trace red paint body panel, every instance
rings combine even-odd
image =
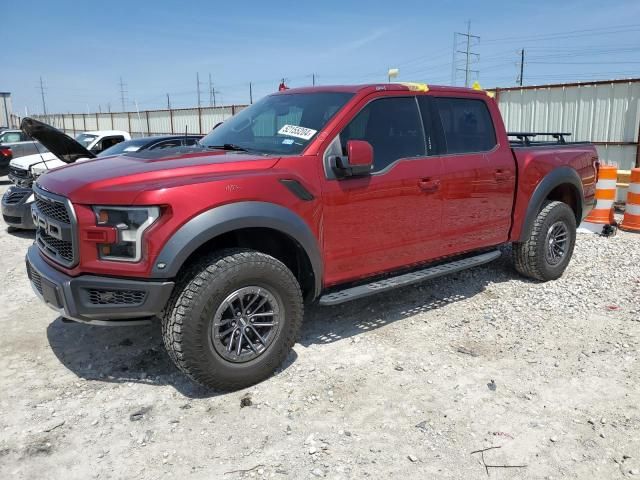
[[[148,278],[160,250],[177,230],[196,215],[221,205],[241,201],[257,201],[273,203],[295,212],[307,225],[318,241],[324,264],[323,287],[357,280],[458,253],[502,244],[519,238],[531,196],[544,177],[560,166],[568,166],[576,170],[583,180],[585,196],[589,201],[595,194],[594,147],[589,145],[511,149],[496,103],[483,92],[451,87],[430,87],[428,92],[415,92],[403,85],[382,84],[359,86],[321,87],[287,90],[275,95],[289,95],[301,92],[338,91],[353,92],[354,96],[315,137],[301,155],[277,157],[215,151],[173,155],[156,158],[120,157],[80,163],[61,168],[43,175],[37,182],[46,190],[68,197],[74,205],[79,223],[79,264],[70,270],[51,264],[73,277],[83,273],[113,276]],[[486,101],[495,126],[497,146],[487,153],[434,156],[398,160],[383,174],[341,180],[327,179],[322,156],[336,135],[372,99],[388,96],[413,96],[417,95],[469,97]],[[128,263],[98,260],[96,242],[82,232],[95,229],[95,217],[90,205],[157,205],[162,207],[162,217],[145,233],[142,262]],[[310,201],[303,201],[282,185],[279,179],[295,179],[315,197]]]

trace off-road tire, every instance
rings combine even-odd
[[[543,281],[553,280],[559,278],[565,270],[572,256],[576,237],[576,221],[574,212],[567,204],[557,201],[550,201],[545,203],[535,220],[528,239],[523,242],[517,242],[513,244],[513,261],[516,270],[524,276]],[[568,232],[568,242],[567,249],[561,261],[555,265],[548,263],[546,256],[546,235],[552,225],[559,221],[564,222]]]
[[[296,340],[303,319],[303,302],[300,287],[295,277],[283,263],[273,257],[256,251],[236,248],[220,250],[197,260],[181,275],[167,304],[162,319],[162,330],[164,345],[170,357],[177,367],[195,381],[203,385],[217,390],[230,391],[253,385],[267,378],[283,363]],[[225,359],[215,350],[210,334],[210,325],[217,309],[231,292],[250,285],[263,285],[275,293],[281,301],[283,312],[280,321],[280,327],[270,346],[258,357],[245,363],[234,363]]]

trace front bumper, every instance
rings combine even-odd
[[[28,250],[26,257],[27,272],[33,289],[37,296],[62,316],[75,321],[101,325],[122,325],[136,323],[140,320],[158,315],[163,309],[174,287],[174,282],[166,281],[145,281],[86,275],[71,277],[55,269],[40,256],[39,248],[34,244]]]
[[[35,229],[31,213],[31,205],[33,202],[32,190],[24,188],[12,186],[5,193],[2,198],[1,204],[1,208],[3,219],[9,226],[22,229]]]
[[[0,177],[3,176],[8,175],[9,171],[9,164],[11,159],[5,158],[0,158]]]

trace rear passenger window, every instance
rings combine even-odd
[[[398,159],[425,156],[426,150],[424,135],[422,125],[415,98],[411,97],[396,97],[376,100],[366,105],[340,134],[340,140],[343,155],[347,155],[347,141],[352,140],[365,140],[372,145],[374,153],[374,172],[382,170]]]
[[[446,153],[450,154],[484,152],[491,150],[496,144],[496,139],[492,121],[486,103],[481,100],[439,97],[435,99],[436,107],[441,121],[446,144]]]

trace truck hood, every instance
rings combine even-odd
[[[66,163],[73,163],[79,158],[96,158],[96,155],[85,148],[78,142],[59,130],[51,126],[26,116],[21,123],[21,130],[31,137],[37,140],[58,158]]]
[[[74,203],[91,204],[131,205],[139,194],[145,191],[152,190],[168,189],[192,183],[201,183],[238,175],[246,175],[273,167],[280,158],[216,150],[203,150],[199,148],[182,148],[165,151],[147,151],[80,162],[62,167],[44,174],[37,181],[38,185],[48,191],[70,198]]]
[[[19,169],[28,170],[33,166],[38,164],[43,163],[47,161],[54,161],[59,164],[59,160],[52,152],[44,152],[41,154],[36,154],[28,155],[12,159],[10,163],[10,167],[19,168]]]

